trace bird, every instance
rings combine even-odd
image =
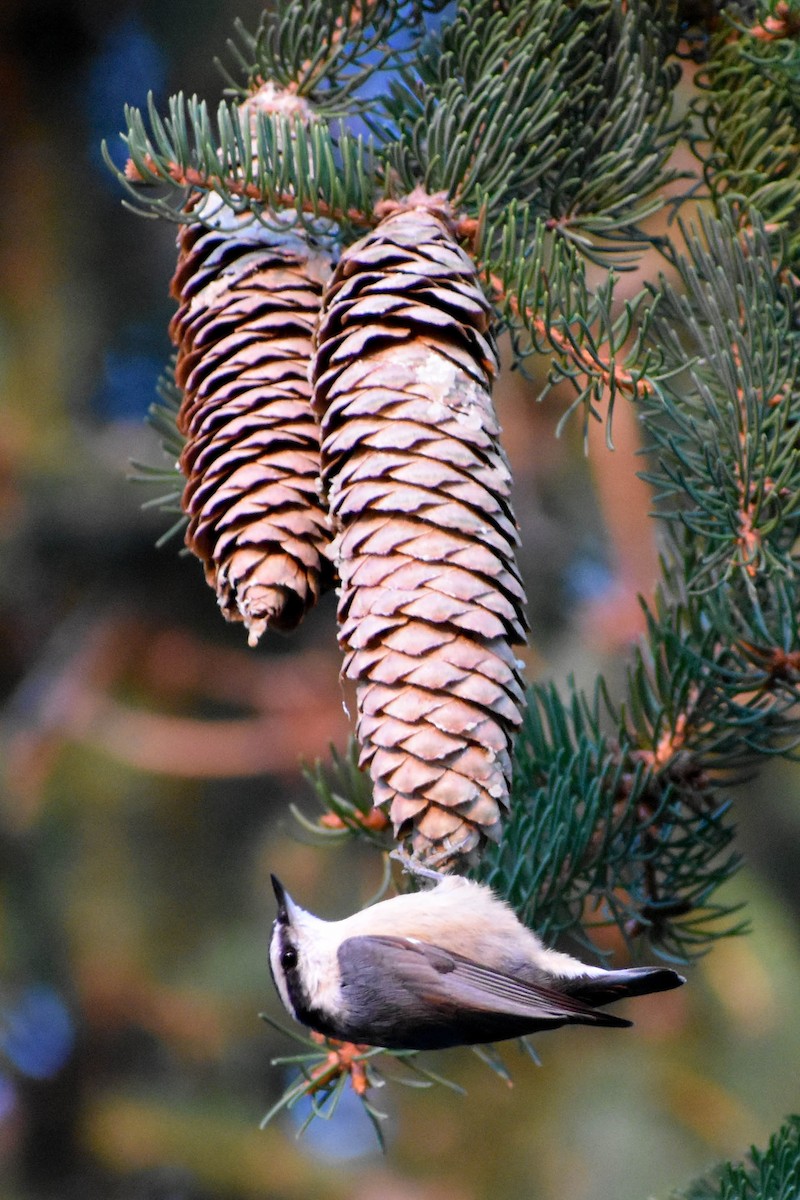
[[[390,897],[338,921],[325,921],[300,907],[273,874],[272,883],[278,907],[270,938],[269,961],[274,984],[285,1009],[300,1023],[331,1039],[395,1050],[428,1050],[495,1042],[569,1024],[624,1028],[633,1022],[600,1010],[616,1000],[672,989],[685,983],[684,977],[668,967],[643,967],[612,970],[584,963],[567,954],[546,948],[540,938],[520,921],[511,907],[486,885],[455,875],[443,875],[433,888]]]

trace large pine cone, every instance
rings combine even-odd
[[[371,770],[375,805],[387,804],[398,837],[409,838],[417,858],[445,865],[474,854],[485,837],[499,838],[501,814],[509,799],[512,736],[520,725],[524,698],[519,664],[510,646],[525,639],[524,592],[513,557],[518,533],[509,500],[510,475],[489,390],[497,364],[489,311],[470,258],[459,248],[446,212],[412,198],[408,207],[396,212],[344,253],[325,295],[314,366],[315,404],[321,417],[323,474],[335,537],[332,551],[340,577],[340,641],[345,651],[344,674],[356,681],[361,762]]]
[[[182,504],[190,519],[185,542],[201,561],[226,619],[244,622],[254,645],[266,628],[294,629],[333,575],[324,553],[330,538],[325,509],[319,494],[319,431],[310,403],[309,364],[323,283],[332,270],[330,256],[289,231],[267,229],[248,214],[235,214],[212,195],[197,209],[203,220],[183,226],[179,235],[179,257],[171,291],[180,304],[169,329],[177,348],[176,383],[185,390],[177,424],[187,440],[179,465],[187,478]]]

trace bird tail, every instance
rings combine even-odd
[[[564,992],[592,1007],[600,1007],[625,998],[673,989],[686,982],[685,978],[669,968],[655,967],[643,967],[612,971],[590,976],[583,976],[565,981]]]

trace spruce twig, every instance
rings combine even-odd
[[[794,1115],[789,1117],[779,1130],[771,1137],[765,1149],[751,1148],[749,1158],[742,1163],[722,1163],[703,1178],[695,1181],[685,1189],[673,1193],[670,1200],[794,1200],[800,1192],[800,1116]]]
[[[739,865],[731,846],[734,831],[720,789],[752,769],[760,753],[791,752],[800,734],[798,677],[796,672],[798,583],[796,495],[800,494],[800,456],[796,453],[799,337],[792,325],[792,297],[760,217],[751,214],[752,235],[740,236],[735,217],[701,219],[698,230],[687,231],[687,258],[681,260],[680,289],[663,282],[651,332],[663,349],[665,373],[641,404],[657,463],[647,476],[659,487],[659,511],[670,531],[660,590],[648,615],[647,639],[629,670],[624,704],[615,707],[601,685],[592,703],[577,692],[563,701],[552,689],[536,688],[517,750],[516,797],[502,846],[489,852],[486,878],[512,897],[534,926],[579,936],[588,898],[592,896],[599,920],[614,921],[628,934],[644,934],[658,952],[681,958],[701,951],[717,936],[743,928],[730,920],[737,908],[718,904],[712,897]]]
[[[759,3],[753,18],[751,6],[731,6],[721,17],[718,30],[710,40],[707,60],[696,77],[698,92],[689,109],[694,122],[691,144],[702,166],[703,180],[717,209],[722,201],[745,228],[751,206],[761,214],[769,233],[783,236],[788,264],[796,274],[800,269],[800,145],[796,136],[800,114],[800,36],[796,5],[781,3]]]

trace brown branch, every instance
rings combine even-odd
[[[335,221],[345,221],[356,226],[372,229],[378,223],[377,219],[353,208],[343,211],[337,211],[323,201],[314,204],[309,200],[298,204],[296,196],[291,191],[274,196],[268,202],[259,186],[254,183],[246,183],[234,176],[219,174],[206,174],[192,167],[184,168],[172,161],[158,166],[150,155],[145,155],[144,164],[155,178],[151,180],[144,176],[130,158],[126,162],[124,173],[129,182],[151,186],[160,181],[168,178],[178,185],[203,191],[221,189],[229,194],[269,206],[274,210],[292,208],[314,216]],[[197,215],[193,211],[184,216],[185,220],[197,221]]]
[[[417,187],[409,196],[399,200],[387,198],[376,204],[374,214],[369,216],[354,207],[340,213],[321,200],[315,204],[307,200],[298,205],[296,196],[289,192],[271,198],[270,207],[274,209],[294,208],[311,215],[334,221],[345,220],[356,227],[372,229],[384,219],[402,210],[421,208],[431,211],[450,224],[457,238],[474,244],[480,225],[480,219],[464,216],[456,219],[444,193],[430,195]],[[626,395],[649,394],[653,386],[646,379],[634,380],[631,372],[612,364],[610,358],[594,357],[575,344],[565,333],[561,333],[540,317],[528,315],[537,333],[589,378],[599,376],[607,388],[614,386]],[[144,158],[144,165],[157,179],[166,176],[180,186],[208,190],[218,187],[232,195],[260,203],[267,203],[262,191],[255,183],[247,183],[230,175],[209,175],[190,167],[182,168],[175,162],[165,163],[159,168],[150,155]],[[500,278],[492,274],[489,278],[496,295],[496,302],[508,299],[513,311],[520,315],[518,303],[514,297],[507,297]],[[150,184],[129,157],[125,167],[125,175],[129,182]]]
[[[555,350],[574,363],[585,376],[590,377],[599,375],[606,388],[616,387],[625,394],[633,396],[639,393],[649,394],[652,390],[652,384],[646,380],[634,381],[631,372],[612,364],[610,359],[599,356],[596,359],[574,343],[566,334],[560,332],[542,318],[528,314],[529,321],[540,336],[551,343]],[[499,301],[507,300],[517,316],[521,315],[516,297],[507,297],[499,276],[492,274],[489,279]]]
[[[426,209],[447,220],[459,240],[465,240],[474,245],[480,226],[480,219],[464,216],[455,218],[444,192],[431,195],[418,188],[401,200],[387,198],[377,203],[371,217],[354,207],[339,213],[323,201],[314,204],[308,200],[298,205],[296,196],[290,192],[271,197],[270,207],[275,210],[292,208],[331,221],[345,221],[359,228],[371,229],[396,212],[417,208]],[[540,317],[532,316],[531,322],[537,333],[588,377],[599,376],[607,388],[615,386],[625,394],[649,393],[653,386],[646,380],[634,381],[631,372],[612,364],[609,358],[594,358],[573,343],[567,335],[558,331]],[[254,183],[246,183],[234,176],[205,174],[197,169],[170,162],[159,166],[149,155],[144,158],[144,165],[156,179],[167,177],[180,186],[205,190],[220,188],[232,195],[263,204],[267,202],[262,190]],[[507,297],[500,278],[491,274],[490,282],[496,294],[496,302],[508,299],[513,311],[519,315],[519,307],[514,297]],[[125,176],[130,182],[148,185],[152,182],[143,175],[129,157],[125,167]]]

